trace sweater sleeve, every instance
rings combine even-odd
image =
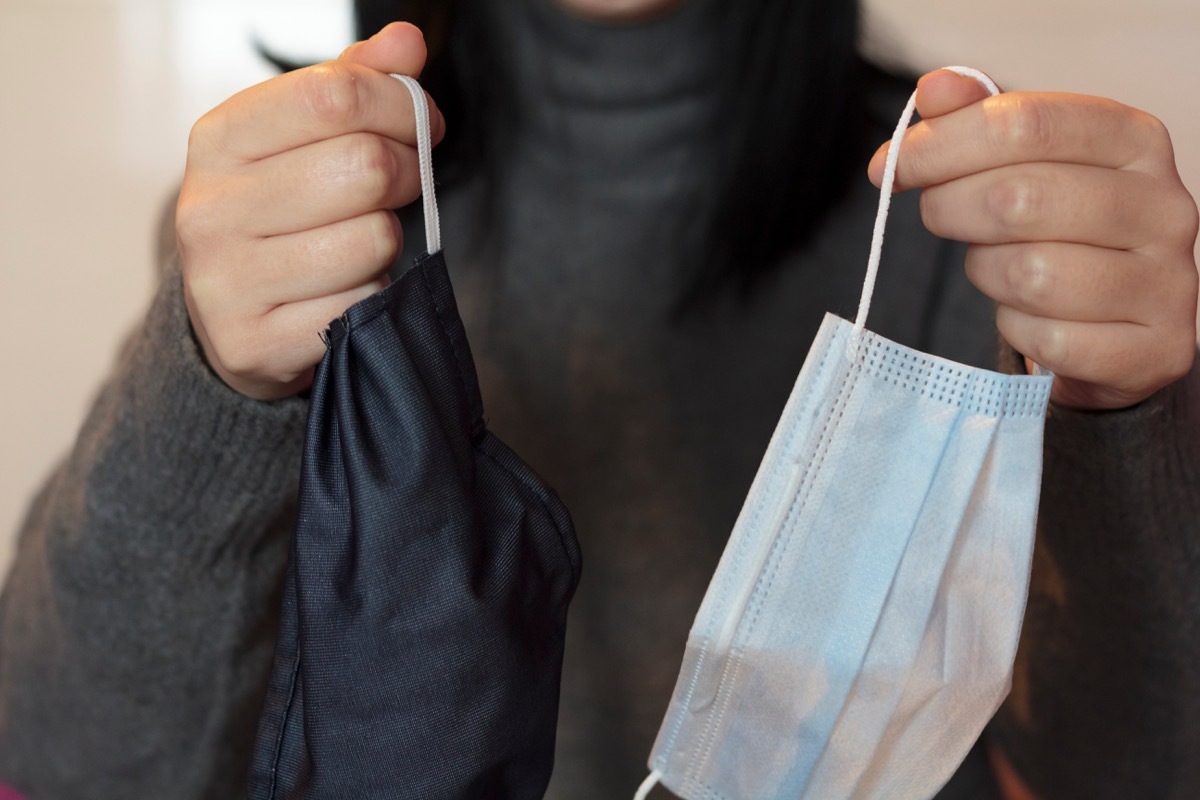
[[[208,370],[190,331],[177,268],[168,269],[145,320],[126,345],[113,374],[88,415],[72,451],[37,495],[19,533],[16,557],[0,599],[0,779],[36,800],[86,800],[90,798],[231,798],[243,793],[250,748],[271,658],[279,592],[297,486],[306,404],[299,399],[264,404],[235,394]]]
[[[1030,596],[1012,690],[992,729],[1014,765],[1036,793],[1045,798],[1200,798],[1200,629],[1200,361],[1190,374],[1132,409],[1112,412],[1082,412],[1053,408],[1047,421],[1043,490]]]

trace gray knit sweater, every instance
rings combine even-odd
[[[569,621],[556,772],[548,796],[556,800],[631,797],[671,693],[688,627],[823,312],[852,313],[861,283],[876,193],[863,179],[833,208],[819,236],[746,303],[728,297],[676,321],[667,314],[680,285],[670,239],[675,210],[696,180],[685,168],[688,138],[719,110],[706,89],[706,5],[697,2],[655,23],[633,28],[599,28],[530,1],[500,5],[495,23],[511,44],[521,139],[498,177],[499,215],[488,239],[467,248],[477,186],[461,185],[441,196],[448,258],[477,361],[489,425],[557,488],[574,515],[587,566]],[[306,408],[302,398],[262,404],[230,392],[206,367],[189,329],[177,267],[169,260],[161,287],[80,432],[76,445],[36,498],[20,534],[16,560],[0,601],[0,777],[38,800],[236,798],[241,790],[271,650]],[[1053,410],[1047,423],[1045,483],[1033,588],[1013,695],[993,726],[1022,773],[1049,798],[1200,797],[1200,599],[1200,371],[1193,374],[1132,410],[1092,414]],[[969,363],[991,366],[997,349],[989,304],[962,277],[962,247],[938,241],[923,231],[914,196],[897,197],[870,328],[902,343]],[[986,797],[991,790],[977,752],[943,797]],[[878,96],[881,142],[905,97]]]

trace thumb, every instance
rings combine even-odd
[[[418,77],[424,68],[427,56],[427,50],[423,35],[419,28],[407,22],[393,22],[368,39],[351,45],[339,56],[338,61],[352,63],[385,73]],[[435,144],[441,140],[445,131],[445,121],[440,111],[427,94],[430,110],[432,137]]]
[[[917,111],[923,119],[929,119],[947,114],[988,97],[990,93],[981,83],[973,78],[961,75],[946,69],[939,69],[927,73],[918,80],[916,105]]]
[[[916,109],[923,121],[945,115],[987,98],[990,94],[986,87],[973,78],[959,74],[948,69],[937,69],[922,76],[917,82]],[[873,184],[880,187],[890,143],[885,141],[873,155],[868,166],[868,176]]]
[[[415,26],[406,22],[393,22],[368,39],[351,45],[339,56],[338,61],[353,63],[386,73],[394,73],[418,77],[426,64],[427,50],[422,32]]]

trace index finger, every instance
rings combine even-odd
[[[412,99],[406,87],[389,75],[355,63],[336,60],[284,74],[240,92],[200,120],[193,130],[193,137],[209,143],[211,151],[227,158],[246,163],[317,142],[356,132],[370,132],[410,145],[416,144]],[[429,98],[433,141],[440,141],[444,124],[436,107]]]
[[[909,129],[902,144],[896,178],[896,190],[937,185],[961,177],[1012,164],[1039,162],[1057,162],[1121,169],[1142,169],[1153,174],[1162,156],[1170,153],[1170,142],[1161,123],[1152,116],[1108,99],[1065,93],[1010,92],[985,99],[939,117],[921,121]]]

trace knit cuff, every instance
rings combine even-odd
[[[1042,797],[1200,797],[1200,771],[1193,756],[1200,746],[1200,529],[1200,365],[1187,375],[1133,407],[1114,411],[1085,411],[1052,406],[1047,419],[1043,487],[1029,604],[1011,694],[993,726],[1016,769]]]
[[[182,560],[202,553],[257,546],[253,538],[270,525],[295,498],[308,402],[296,397],[267,403],[242,396],[223,383],[208,366],[189,324],[178,267],[174,263],[167,271],[142,325],[125,345],[114,374],[102,392],[85,423],[67,470],[86,470],[84,474],[66,475],[68,484],[87,486],[88,514],[115,515],[111,529],[150,534],[147,543],[170,544]]]

